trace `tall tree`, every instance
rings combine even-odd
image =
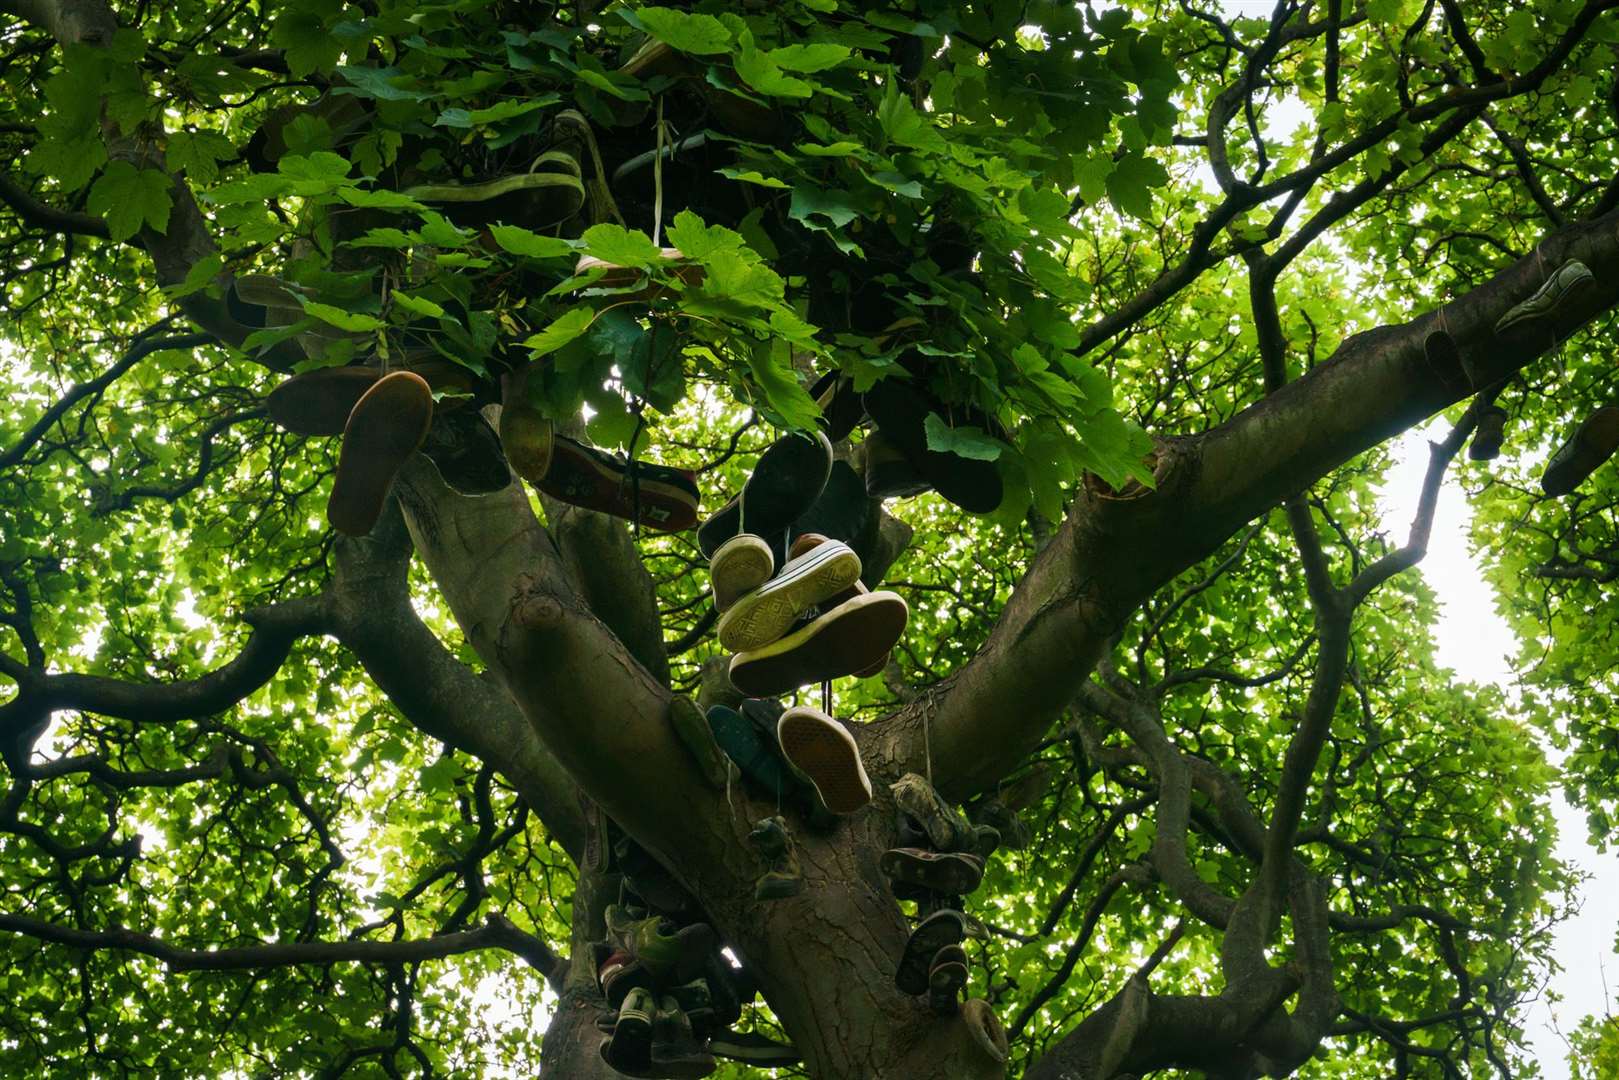
[[[1609,469],[1559,501],[1535,486],[1536,462],[1611,392],[1612,309],[1619,300],[1619,0],[1282,0],[1260,17],[1213,3],[594,4],[470,0],[121,5],[96,0],[0,0],[0,262],[6,389],[0,421],[0,739],[9,779],[0,802],[0,1062],[8,1075],[614,1075],[600,1059],[596,942],[619,885],[600,849],[607,820],[688,892],[762,994],[740,1024],[792,1043],[809,1077],[1444,1076],[1533,1074],[1522,1025],[1574,882],[1550,856],[1552,770],[1531,732],[1572,744],[1568,777],[1601,840],[1612,834],[1616,656],[1609,630],[1619,483]],[[865,573],[910,601],[911,625],[880,677],[837,682],[832,711],[852,722],[877,799],[825,832],[788,813],[806,884],[796,897],[758,901],[749,828],[777,805],[705,774],[669,720],[675,695],[734,702],[694,535],[639,529],[518,482],[467,496],[415,454],[369,535],[341,536],[323,518],[339,445],[273,424],[265,396],[294,371],[427,362],[452,452],[526,369],[524,407],[573,438],[698,473],[705,512],[721,507],[780,433],[817,427],[816,375],[838,371],[855,394],[923,388],[926,446],[958,470],[991,461],[1005,498],[977,516],[936,497],[866,502]],[[1004,834],[972,913],[970,1004],[942,1017],[894,986],[911,916],[878,868],[899,829],[888,784],[915,772]],[[1441,483],[1454,466],[1478,489],[1481,543],[1524,642],[1525,701],[1459,683],[1433,659],[1434,599],[1418,578]],[[1374,503],[1392,436],[1442,416],[1410,534],[1385,538]],[[1590,273],[1542,312],[1496,326],[1574,260]],[[1504,422],[1505,458],[1454,464],[1482,421],[1478,451]],[[869,472],[869,424],[837,441],[839,460]]]

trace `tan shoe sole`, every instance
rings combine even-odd
[[[795,707],[784,712],[778,722],[777,736],[783,753],[790,765],[812,783],[825,807],[834,814],[848,814],[866,805],[872,799],[872,789],[861,759],[857,743],[841,724],[818,710],[808,707]]]
[[[410,372],[393,372],[378,380],[356,403],[345,427],[339,462],[328,504],[328,521],[339,531],[352,536],[365,536],[376,523],[394,476],[407,458],[421,446],[431,422],[433,405],[430,387],[424,379]]]

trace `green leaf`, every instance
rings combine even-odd
[[[332,70],[343,52],[343,43],[328,30],[325,20],[311,11],[292,8],[281,11],[277,16],[270,35],[271,41],[282,49],[290,74],[295,78],[301,79],[317,71]]]
[[[662,260],[660,250],[645,233],[626,229],[622,226],[604,222],[585,230],[582,237],[587,253],[612,264],[625,267],[648,267]]]
[[[1121,155],[1106,182],[1108,196],[1120,210],[1133,216],[1144,219],[1150,215],[1153,201],[1152,189],[1167,184],[1169,177],[1165,167],[1155,159],[1132,152]]]
[[[594,309],[586,304],[571,309],[556,319],[542,331],[527,338],[523,343],[530,351],[532,358],[537,358],[553,352],[577,338],[589,329],[595,317]]]
[[[345,186],[338,189],[335,193],[340,200],[355,207],[389,210],[418,210],[424,208],[424,204],[400,192],[362,189],[350,186]]]
[[[841,228],[860,215],[860,209],[855,205],[849,192],[807,184],[794,186],[789,211],[791,217],[814,227],[821,227],[808,220],[813,217],[823,217],[835,227]]]
[[[679,51],[699,55],[717,54],[729,51],[732,40],[731,34],[720,20],[711,15],[689,13],[668,8],[651,7],[635,9],[634,17],[646,31]]]
[[[354,332],[367,332],[382,329],[385,325],[382,321],[374,316],[362,313],[349,312],[334,306],[309,300],[299,295],[299,301],[307,314],[342,330]]]
[[[770,50],[767,54],[770,61],[785,70],[801,73],[814,73],[835,67],[851,56],[852,50],[845,46],[825,43],[798,44]]]
[[[520,227],[511,225],[493,225],[489,230],[493,238],[502,249],[516,255],[532,258],[549,258],[574,254],[577,244],[569,240],[541,235]]]
[[[748,353],[749,368],[772,409],[789,425],[804,430],[809,430],[819,418],[820,410],[791,370],[789,354],[784,342],[777,341],[774,347],[757,348]]]
[[[215,132],[194,132],[181,131],[170,134],[164,157],[169,171],[183,174],[195,184],[212,185],[219,176],[218,162],[236,156],[236,150],[230,140]]]
[[[733,180],[749,183],[765,187],[779,189],[786,189],[791,186],[783,181],[774,177],[765,176],[755,170],[739,170],[734,168],[727,167],[714,170],[719,174]]]
[[[916,109],[907,97],[899,93],[895,80],[890,79],[886,85],[884,98],[877,111],[878,123],[889,140],[900,145],[935,153],[945,153],[947,142],[927,116]]]
[[[435,125],[457,128],[468,128],[496,123],[517,117],[559,102],[561,95],[550,93],[519,101],[507,100],[486,108],[470,110],[456,108],[444,110],[435,121]]]
[[[765,52],[749,45],[735,58],[735,67],[738,75],[750,86],[761,94],[799,99],[811,97],[814,88],[808,82],[786,74],[778,64]]]
[[[172,206],[171,181],[167,173],[154,169],[138,169],[128,161],[113,161],[90,189],[87,210],[106,218],[111,239],[121,241],[133,237],[144,224],[160,234],[166,231]]]
[[[396,228],[380,227],[369,230],[359,238],[347,242],[347,246],[359,248],[377,248],[406,249],[419,242],[419,238],[412,234]]]
[[[379,68],[343,65],[336,68],[336,72],[349,82],[350,86],[337,88],[336,93],[349,93],[384,101],[419,101],[436,96],[400,83],[415,83],[415,77],[394,67]]]
[[[396,290],[390,294],[393,303],[398,307],[413,314],[434,317],[444,317],[445,309],[440,305],[430,300],[425,299],[400,290]]]
[[[987,435],[979,428],[972,426],[951,427],[936,414],[930,412],[925,419],[924,424],[927,446],[931,450],[974,460],[993,461],[1000,457],[1003,447],[1001,442]]]
[[[681,251],[686,257],[699,262],[706,262],[717,253],[741,251],[745,245],[743,238],[740,234],[722,226],[707,226],[698,215],[688,210],[683,210],[676,215],[666,232],[670,243]]]
[[[165,296],[173,301],[195,293],[208,287],[223,270],[224,260],[220,254],[214,253],[201,258],[189,269],[185,278],[180,284],[168,287],[163,290]]]

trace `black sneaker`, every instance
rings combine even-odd
[[[1548,496],[1557,497],[1569,494],[1619,450],[1619,407],[1610,406],[1599,409],[1584,421],[1572,436],[1549,460],[1542,477],[1542,488]]]
[[[913,995],[921,995],[929,992],[929,978],[935,956],[944,946],[959,945],[966,935],[962,914],[955,910],[940,910],[927,917],[914,928],[906,944],[895,979],[896,985],[902,992]]]
[[[447,486],[463,495],[482,496],[503,490],[511,481],[511,473],[498,436],[475,410],[462,408],[437,411],[420,450],[433,464]]]
[[[984,514],[994,511],[1001,502],[1005,491],[995,462],[965,458],[928,449],[925,425],[930,413],[951,427],[958,421],[988,430],[987,420],[962,407],[950,408],[931,400],[905,380],[890,378],[879,381],[864,396],[865,406],[883,437],[899,450],[918,476],[932,486],[941,496],[969,513]],[[868,473],[868,492],[871,479]]]
[[[1475,461],[1489,461],[1499,457],[1504,441],[1504,427],[1509,415],[1498,407],[1491,406],[1482,410],[1479,416],[1476,429],[1469,446],[1469,458]]]
[[[705,558],[710,558],[725,541],[743,531],[766,537],[782,532],[800,518],[818,499],[827,482],[833,461],[832,447],[825,434],[818,431],[811,435],[791,433],[779,439],[763,452],[742,491],[698,529],[698,545]]]

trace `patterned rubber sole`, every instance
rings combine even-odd
[[[834,720],[812,710],[792,709],[783,714],[778,726],[778,736],[784,756],[799,771],[809,778],[827,809],[836,814],[847,814],[859,809],[872,799],[872,790],[860,759],[858,748],[851,736]]]
[[[729,651],[740,652],[761,648],[778,640],[788,633],[800,616],[814,606],[848,589],[859,577],[861,567],[859,557],[844,544],[836,543],[821,546],[799,560],[790,561],[776,578],[735,602],[719,621],[718,634],[721,645]]]
[[[749,697],[773,697],[807,685],[868,670],[894,647],[906,625],[908,610],[903,600],[893,592],[879,591],[857,596],[763,649],[740,653],[733,657],[728,670],[732,685]]]
[[[768,545],[763,540],[749,534],[741,534],[725,542],[715,553],[711,561],[711,580],[715,606],[722,614],[729,610],[737,600],[768,582],[774,570],[774,557]]]

